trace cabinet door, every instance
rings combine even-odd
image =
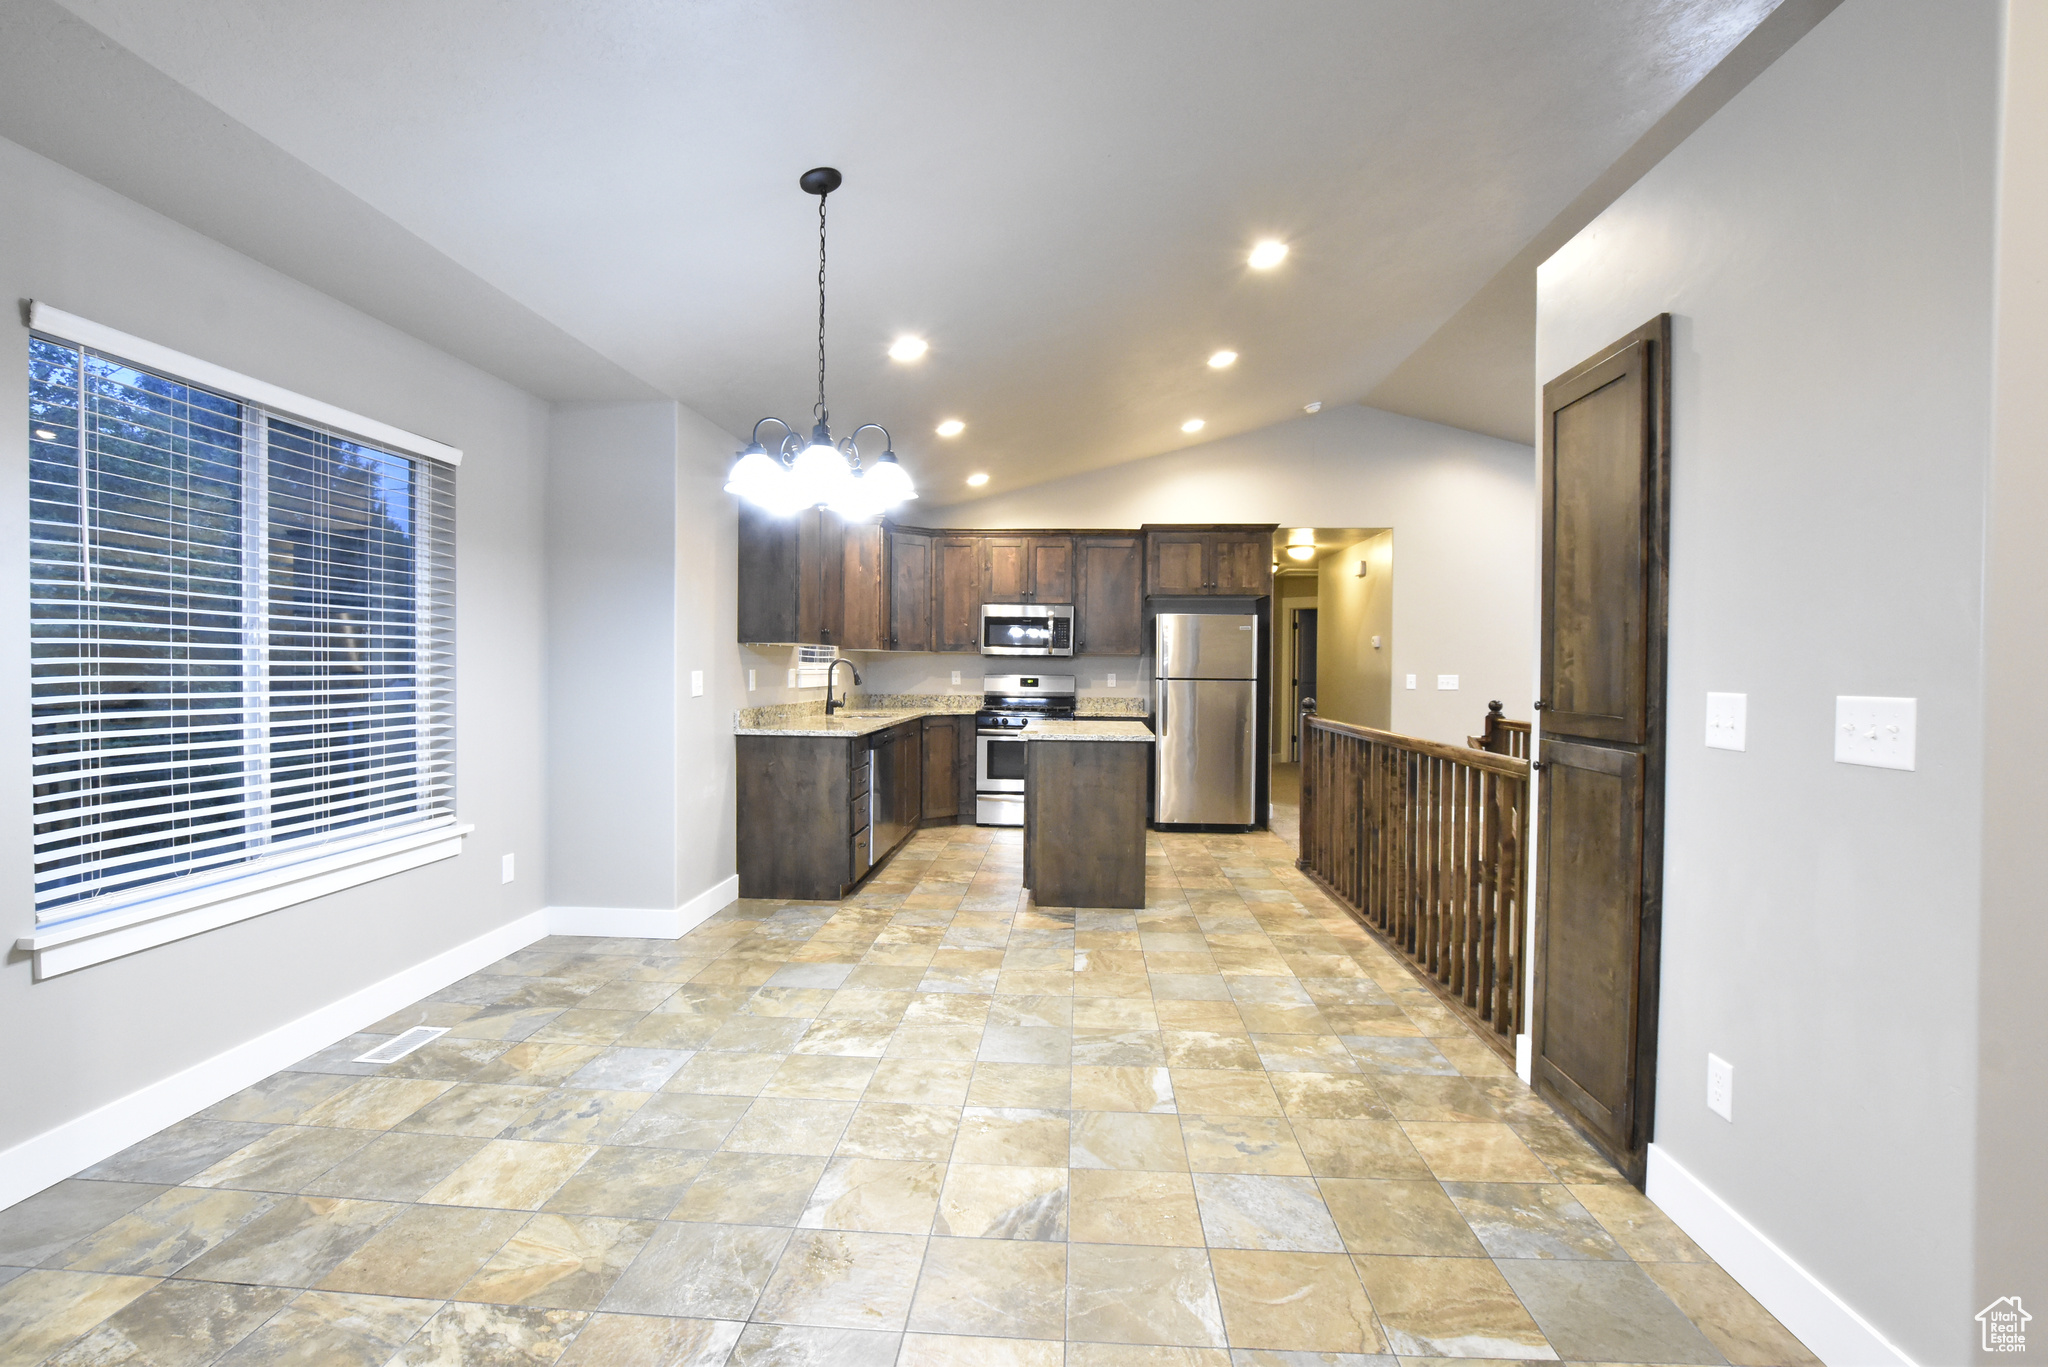
[[[844,649],[861,650],[888,649],[890,632],[887,571],[887,541],[885,529],[878,523],[858,522],[843,524],[840,586],[841,628],[833,642]]]
[[[1272,538],[1270,534],[1222,532],[1212,535],[1212,569],[1210,577],[1211,591],[1220,595],[1243,596],[1265,596],[1271,593]]]
[[[909,651],[930,651],[933,647],[932,618],[933,608],[932,539],[928,534],[889,529],[890,592],[889,597],[890,634],[889,649]]]
[[[1148,535],[1149,546],[1148,587],[1152,595],[1199,595],[1208,593],[1211,575],[1209,563],[1210,539],[1208,534],[1196,532],[1155,532]]]
[[[798,642],[800,555],[797,521],[776,516],[750,503],[742,503],[738,516],[738,639],[741,644]]]
[[[978,537],[943,537],[934,540],[934,646],[937,651],[979,651],[979,613],[981,602],[981,548]]]
[[[985,602],[1012,603],[1030,601],[1030,539],[1022,537],[989,537],[983,539],[983,589]]]
[[[922,726],[921,723],[903,727],[898,745],[901,758],[898,774],[897,812],[907,831],[914,833],[922,817],[924,776]]]
[[[956,717],[947,716],[925,719],[922,732],[923,750],[923,818],[930,819],[955,817],[959,812],[957,774],[960,729]]]
[[[1136,656],[1143,651],[1144,559],[1142,542],[1136,537],[1083,537],[1075,538],[1077,627],[1077,653]]]
[[[1073,538],[1061,537],[1033,537],[1029,544],[1029,601],[1038,603],[1069,604],[1074,602]]]
[[[795,515],[798,574],[797,590],[796,633],[791,639],[801,644],[836,644],[834,629],[839,617],[838,587],[842,579],[838,558],[842,549],[840,534],[843,526],[838,518],[813,507]]]

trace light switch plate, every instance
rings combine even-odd
[[[1454,674],[1444,674],[1437,676],[1437,687],[1439,691],[1456,691],[1459,687],[1459,676]]]
[[[704,692],[704,672],[700,670],[690,672],[690,688],[691,696],[702,696]]]
[[[1405,676],[1405,687],[1411,690],[1417,688],[1417,675],[1411,673]]]
[[[1107,675],[1107,687],[1113,687],[1117,686],[1117,675],[1112,672]]]
[[[956,686],[961,683],[961,671],[955,670],[951,672],[951,684]]]
[[[1732,1123],[1732,1095],[1733,1065],[1709,1052],[1708,1067],[1707,1103],[1710,1110]]]
[[[515,856],[511,853],[504,853],[501,858],[501,884],[511,884],[515,878]]]
[[[1837,696],[1836,703],[1834,759],[1841,763],[1910,771],[1915,769],[1917,699],[1856,696]]]
[[[1705,743],[1707,747],[1740,752],[1746,750],[1746,694],[1709,692],[1706,697]]]
[[[1379,635],[1375,635],[1370,638],[1371,647],[1376,650],[1381,648],[1382,644],[1382,639]]]

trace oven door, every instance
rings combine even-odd
[[[1014,732],[978,732],[977,737],[976,794],[1022,794],[1025,789],[1025,742]]]
[[[985,604],[981,610],[980,648],[983,655],[1014,656],[1073,656],[1073,609],[1069,606],[1007,605]]]

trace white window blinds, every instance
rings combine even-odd
[[[453,820],[453,468],[436,461],[393,452],[71,343],[30,338],[31,581],[36,897],[39,922],[64,921],[250,871]]]

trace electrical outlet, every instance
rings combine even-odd
[[[1112,672],[1107,674],[1107,687],[1117,687],[1117,675]]]
[[[1710,1052],[1708,1056],[1707,1103],[1710,1110],[1732,1123],[1732,1099],[1733,1065]]]
[[[1834,760],[1841,763],[1910,771],[1915,769],[1917,699],[1909,698],[1838,696],[1836,702]]]
[[[506,853],[501,856],[501,884],[511,884],[515,878],[515,856],[511,853]]]
[[[1456,691],[1459,687],[1459,676],[1454,674],[1437,675],[1437,690],[1442,691]]]
[[[1381,648],[1382,644],[1382,639],[1379,635],[1375,635],[1370,638],[1371,647],[1376,650]]]
[[[757,683],[757,673],[756,669],[750,668],[747,672],[747,688],[749,692],[755,691]]]
[[[690,672],[690,692],[693,697],[704,695],[704,674],[702,670]]]
[[[1405,688],[1410,690],[1417,689],[1417,675],[1410,673],[1405,676]]]
[[[961,671],[955,670],[951,672],[951,684],[957,686],[961,684]]]
[[[1746,750],[1746,694],[1709,692],[1706,696],[1706,718],[1705,743],[1706,747],[1740,752]]]

